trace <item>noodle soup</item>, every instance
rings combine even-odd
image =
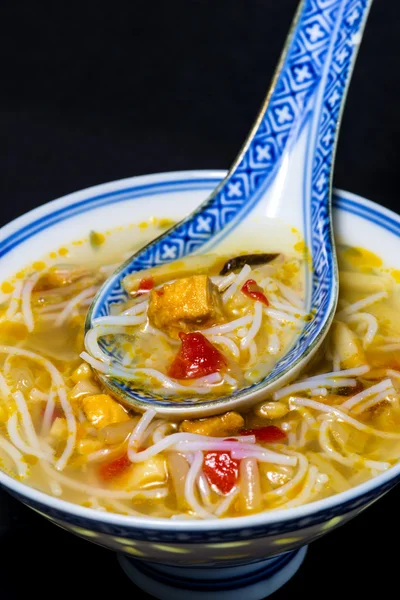
[[[85,337],[85,352],[81,355],[90,365],[103,374],[125,380],[131,388],[146,388],[161,396],[200,396],[207,397],[224,395],[263,379],[287,350],[304,325],[304,320],[311,318],[304,309],[304,259],[281,254],[256,252],[227,258],[218,254],[197,255],[128,276],[122,282],[130,298],[126,303],[112,305],[112,315],[94,319],[92,328]],[[116,359],[112,365],[107,350],[110,346],[115,348]]]
[[[265,257],[262,251],[202,257],[186,271],[176,264],[166,273],[143,273],[125,283],[132,296],[124,307],[116,307],[115,321],[98,323],[100,330],[84,339],[84,322],[87,308],[102,282],[124,257],[123,252],[109,249],[102,234],[92,232],[90,253],[84,244],[77,263],[50,266],[38,262],[3,285],[4,300],[0,314],[0,457],[3,470],[39,490],[84,506],[115,513],[176,519],[216,519],[298,506],[348,489],[390,468],[400,457],[400,364],[399,285],[378,257],[360,248],[339,247],[341,294],[336,318],[323,350],[303,374],[246,413],[232,412],[197,420],[169,421],[157,417],[151,408],[141,416],[123,407],[100,386],[94,370],[104,368],[103,344],[109,336],[122,336],[125,354],[120,367],[135,385],[149,385],[180,396],[187,393],[218,394],[261,378],[292,342],[297,329],[309,317],[304,310],[304,262],[288,253]],[[190,277],[199,312],[172,313],[190,284],[165,288]],[[141,244],[171,223],[153,222],[141,228]],[[159,289],[170,299],[166,308],[157,304],[150,306]]]

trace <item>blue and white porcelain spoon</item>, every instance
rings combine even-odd
[[[128,274],[182,258],[192,253],[205,253],[227,236],[231,236],[248,219],[260,214],[288,223],[302,234],[312,260],[311,276],[306,279],[306,308],[315,315],[304,327],[289,350],[262,381],[237,390],[229,396],[215,399],[162,397],[143,389],[132,389],[126,382],[98,373],[106,387],[126,404],[141,411],[151,407],[162,415],[172,417],[198,417],[250,406],[295,377],[319,348],[333,320],[338,294],[338,277],[331,218],[331,191],[334,156],[343,105],[364,27],[372,0],[303,0],[300,4],[288,37],[270,90],[250,134],[227,176],[199,208],[182,221],[126,261],[103,285],[90,308],[86,323],[87,330],[92,327],[94,319],[108,315],[113,304],[127,300],[122,281]],[[110,359],[118,364],[120,360],[117,348],[104,348]]]

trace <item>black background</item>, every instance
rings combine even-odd
[[[3,1],[0,10],[0,140],[0,223],[4,223],[34,207],[74,190],[114,179],[153,172],[185,169],[227,168],[237,152],[263,100],[296,5],[296,0],[184,0],[93,3],[13,1]],[[350,90],[342,126],[335,171],[335,186],[361,194],[398,212],[400,57],[399,52],[400,4],[399,0],[375,0]],[[113,554],[64,532],[2,493],[0,497],[0,530],[2,553],[0,572],[2,598],[15,599],[37,592],[47,599],[61,592],[105,598],[110,595],[138,593],[120,570]],[[374,598],[396,584],[398,556],[393,542],[398,532],[398,509],[400,494],[398,488],[349,524],[314,543],[299,574],[273,598],[277,600],[304,593],[311,600],[329,592],[343,598],[359,597]]]

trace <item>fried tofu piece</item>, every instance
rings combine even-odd
[[[126,421],[130,419],[130,417],[122,406],[110,396],[106,394],[98,394],[89,396],[82,399],[82,408],[85,415],[88,420],[96,429],[101,429],[106,426],[115,423]]]
[[[195,420],[184,420],[180,426],[180,431],[185,432],[216,437],[223,437],[236,434],[244,425],[244,419],[240,414],[232,411],[218,416]]]
[[[46,287],[55,288],[67,286],[84,277],[92,273],[86,267],[66,265],[57,265],[50,267],[47,273],[39,283],[45,283]]]
[[[140,490],[149,488],[166,483],[168,476],[167,468],[165,459],[161,455],[156,455],[140,463],[135,463],[130,466],[121,474],[113,478],[111,485],[115,489],[119,489],[127,491],[136,490]]]
[[[211,326],[224,320],[222,304],[218,290],[207,275],[195,275],[187,278],[181,278],[170,284],[165,284],[161,289],[151,290],[148,312],[149,320],[153,326],[163,331],[177,340],[180,330],[186,333],[197,330],[200,326]]]

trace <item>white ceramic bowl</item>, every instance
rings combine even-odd
[[[229,594],[230,600],[247,596],[248,600],[262,598],[279,587],[292,576],[303,560],[306,544],[352,518],[395,485],[400,480],[400,464],[373,479],[344,493],[294,509],[262,513],[251,516],[217,521],[177,521],[121,516],[81,507],[44,494],[0,472],[0,484],[18,499],[60,526],[76,534],[120,553],[122,566],[138,584],[158,598],[187,598],[188,592],[196,599],[206,594],[209,600]],[[219,171],[190,171],[131,178],[98,186],[74,193],[35,209],[2,228],[0,232],[0,282],[15,273],[31,261],[63,245],[86,236],[91,229],[103,230],[131,222],[141,222],[153,215],[180,219],[199,204],[226,174]],[[389,266],[400,267],[400,218],[395,214],[362,198],[346,192],[336,191],[334,199],[335,230],[339,241],[358,246],[364,246],[380,255]]]

